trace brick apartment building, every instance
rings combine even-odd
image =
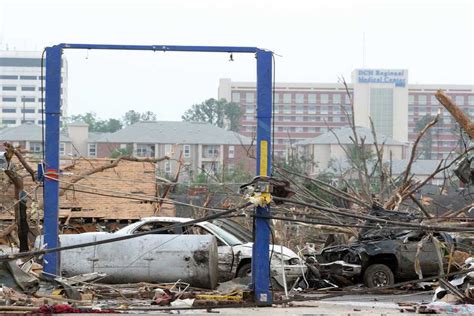
[[[132,154],[138,157],[157,157],[169,156],[171,160],[158,163],[156,173],[164,175],[174,175],[178,169],[180,154],[185,167],[181,169],[180,180],[189,180],[202,172],[218,175],[224,170],[231,170],[238,167],[252,174],[255,172],[256,164],[255,159],[251,158],[254,150],[251,139],[236,133],[205,123],[159,121],[138,122],[114,133],[92,133],[88,131],[88,125],[83,123],[75,123],[69,124],[67,132],[61,133],[60,146],[60,156],[64,158],[78,157],[107,158],[117,155],[119,151],[123,154]],[[30,124],[23,124],[18,126],[0,129],[0,143],[9,142],[16,146],[20,146],[33,155],[40,157],[43,150],[41,130],[41,126]]]

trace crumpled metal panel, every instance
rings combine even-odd
[[[189,283],[193,286],[197,287],[214,289],[217,285],[218,275],[217,262],[218,264],[217,245],[215,237],[208,235],[182,235],[152,234],[146,236],[100,245],[63,251],[61,255],[61,268],[64,275],[69,276],[95,272],[108,274],[101,282],[114,283],[155,282],[175,282],[179,280]],[[111,234],[86,234],[60,235],[61,246],[65,246],[115,237]]]

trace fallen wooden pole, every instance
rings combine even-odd
[[[454,103],[449,96],[446,95],[444,91],[438,90],[435,95],[438,101],[445,107],[464,130],[468,134],[470,138],[474,138],[474,125],[467,114]]]

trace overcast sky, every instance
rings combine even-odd
[[[400,1],[341,1],[337,0],[315,1],[243,1],[207,0],[171,1],[42,1],[0,0],[0,49],[41,50],[46,46],[67,42],[78,43],[256,46],[272,50],[281,56],[276,59],[276,81],[295,82],[336,82],[341,75],[349,80],[352,69],[363,67],[363,40],[365,32],[365,66],[372,68],[409,68],[409,83],[458,84],[474,84],[474,30],[472,1]],[[236,81],[254,81],[256,76],[255,59],[248,55],[234,55],[234,61],[230,63],[228,54],[165,53],[161,52],[66,51],[69,67],[69,114],[94,111],[101,117],[119,117],[129,109],[156,112],[160,120],[178,120],[187,108],[208,98],[217,97],[218,78],[230,78]]]

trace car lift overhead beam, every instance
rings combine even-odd
[[[143,45],[74,44],[64,43],[46,48],[46,71],[45,108],[46,121],[45,125],[44,198],[44,239],[46,248],[54,248],[59,246],[58,232],[59,196],[59,185],[58,180],[60,171],[59,160],[60,125],[61,107],[61,57],[64,49],[159,51],[168,52],[243,53],[256,53],[257,65],[257,165],[256,176],[271,176],[271,170],[272,83],[272,64],[273,52],[253,47],[211,46]],[[272,301],[270,289],[270,265],[269,260],[270,226],[268,217],[270,210],[269,206],[257,206],[255,215],[260,215],[255,220],[255,240],[253,248],[252,273],[252,280],[255,302],[261,305],[270,305]],[[49,253],[44,256],[44,272],[48,275],[60,275],[60,257],[58,253]]]

